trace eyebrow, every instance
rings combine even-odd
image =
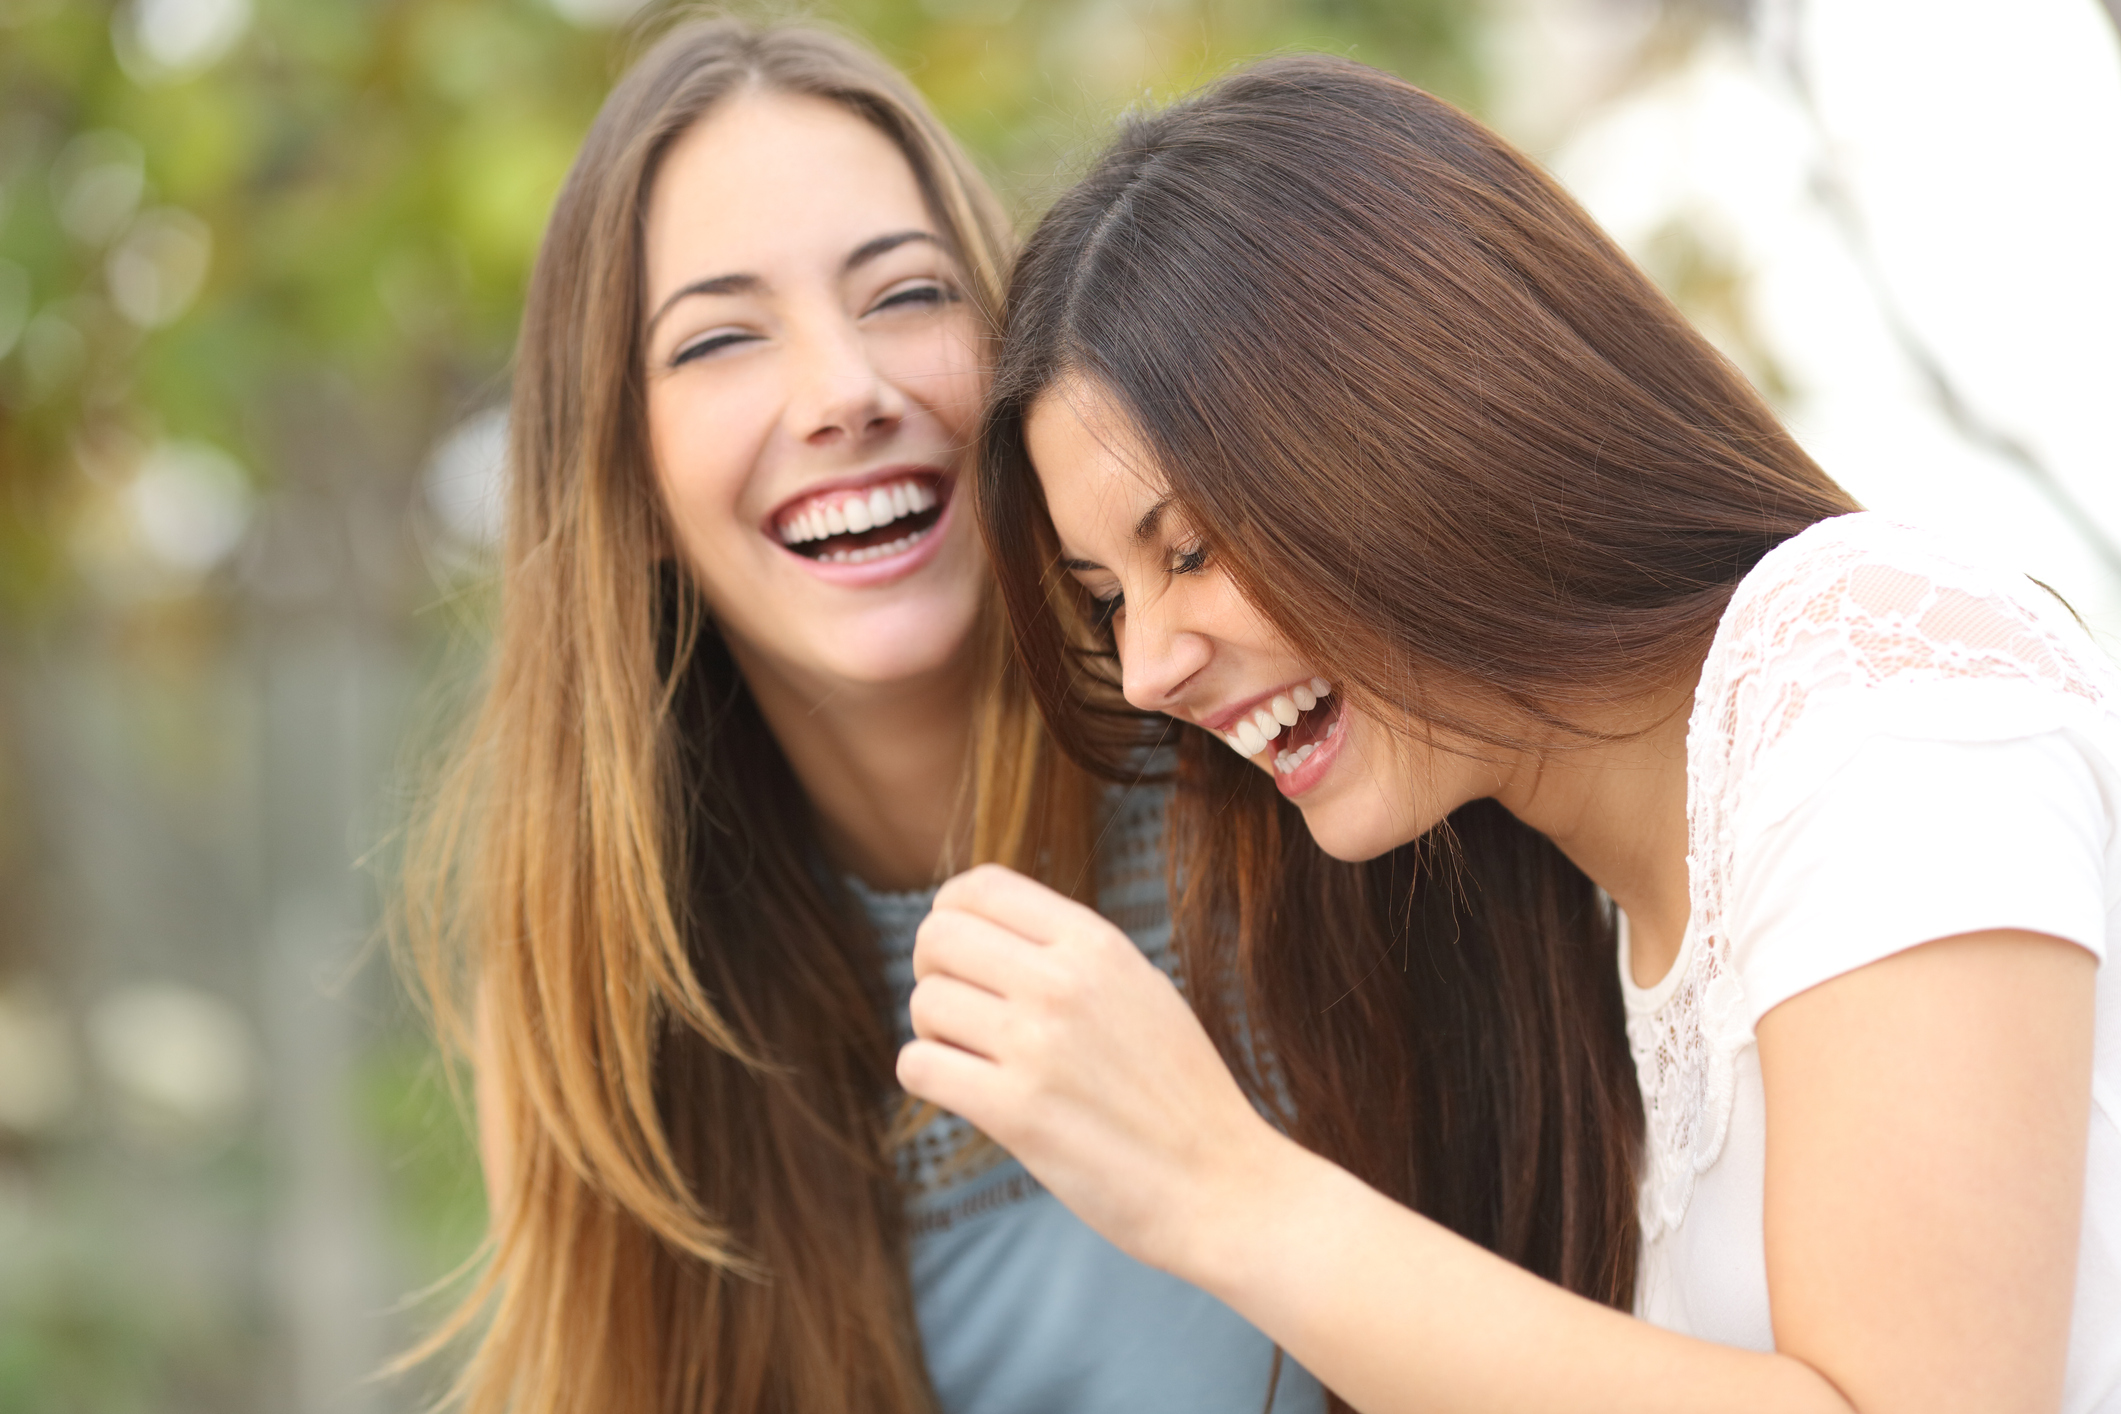
[[[1136,543],[1145,543],[1154,538],[1164,512],[1175,500],[1174,496],[1167,493],[1158,499],[1142,516],[1137,522],[1133,532],[1133,537]]]
[[[646,332],[652,333],[657,323],[679,302],[690,297],[756,293],[765,287],[765,282],[756,274],[734,273],[695,280],[677,289],[661,303],[647,322]],[[851,274],[862,266],[906,244],[923,240],[942,249],[944,243],[933,234],[924,230],[912,229],[874,237],[856,247],[843,262],[841,276]]]
[[[910,229],[876,237],[855,248],[843,263],[841,274],[849,274],[865,264],[895,249],[912,242],[926,242],[942,249],[944,243],[933,234],[924,230]]]
[[[1164,512],[1177,498],[1169,493],[1161,497],[1140,517],[1133,530],[1133,538],[1136,543],[1145,543],[1154,538]],[[1106,568],[1096,562],[1084,559],[1062,558],[1059,562],[1061,568],[1072,573],[1102,571]]]

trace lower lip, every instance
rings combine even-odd
[[[1330,736],[1319,741],[1311,755],[1293,771],[1286,773],[1272,769],[1273,778],[1278,789],[1286,798],[1295,799],[1315,788],[1330,769],[1348,736],[1347,713],[1344,705],[1336,720],[1337,730]],[[1272,767],[1271,754],[1268,765]]]
[[[776,541],[777,547],[793,561],[825,582],[838,586],[863,588],[880,586],[900,579],[920,569],[938,554],[947,529],[952,523],[956,502],[954,493],[934,523],[917,542],[898,554],[855,564],[834,563],[805,556]]]

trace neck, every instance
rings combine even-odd
[[[763,716],[815,810],[822,843],[831,863],[879,889],[907,889],[934,884],[950,858],[963,858],[970,813],[959,809],[970,754],[975,686],[969,651],[933,673],[883,684],[796,680],[747,649],[730,645]]]
[[[1686,730],[1698,668],[1681,681],[1585,724],[1614,738],[1585,746],[1570,744],[1532,755],[1495,797],[1520,820],[1545,835],[1613,899],[1630,921],[1631,972],[1638,985],[1650,985],[1665,975],[1679,952],[1690,910],[1688,872]]]

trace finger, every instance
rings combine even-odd
[[[1000,1108],[997,1098],[1004,1072],[995,1062],[939,1041],[916,1039],[901,1048],[895,1069],[900,1084],[908,1093],[961,1117],[988,1134],[994,1132],[988,1125]]]
[[[935,908],[918,926],[912,962],[916,980],[935,973],[948,974],[1000,996],[1007,996],[1025,980],[1026,974],[1038,961],[1042,951],[1035,942],[978,914],[956,909]]]
[[[946,975],[935,974],[917,983],[908,1005],[913,1028],[918,1038],[939,1041],[990,1060],[1001,1060],[1016,1019],[1009,1003],[988,991]]]
[[[946,881],[937,892],[936,907],[978,914],[1038,944],[1046,944],[1087,928],[1108,926],[1095,911],[1036,881],[1004,867],[988,863]]]

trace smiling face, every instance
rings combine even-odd
[[[960,664],[978,609],[983,562],[973,526],[952,500],[984,390],[976,320],[958,271],[903,153],[876,127],[826,100],[751,91],[726,100],[671,147],[656,176],[645,224],[647,413],[655,470],[675,535],[722,633],[748,674],[772,673],[816,701],[849,686],[888,686]]]
[[[1033,404],[1024,434],[1069,571],[1099,604],[1121,657],[1124,696],[1133,705],[1203,727],[1272,776],[1281,792],[1301,809],[1315,841],[1331,856],[1350,861],[1371,858],[1421,835],[1459,805],[1498,792],[1507,782],[1499,766],[1389,730],[1356,707],[1299,655],[1206,550],[1182,507],[1166,493],[1142,442],[1102,394],[1079,380],[1065,380]]]

